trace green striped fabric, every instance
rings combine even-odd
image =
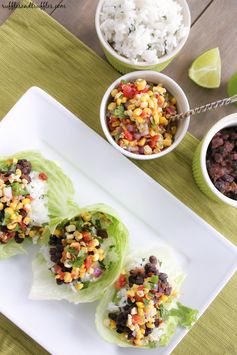
[[[101,99],[106,89],[119,75],[112,67],[44,12],[39,9],[22,8],[16,10],[0,28],[0,120],[4,116],[26,90],[32,86],[39,86],[54,97],[98,133],[102,135],[99,120],[99,108]],[[184,140],[174,152],[167,156],[153,161],[133,162],[203,218],[232,242],[236,243],[236,223],[237,211],[230,207],[215,203],[202,194],[195,184],[192,176],[191,165],[193,154],[198,141],[188,133]],[[237,318],[237,279],[236,274],[181,343],[174,351],[175,355],[237,354],[237,334],[236,330]],[[0,317],[0,354],[13,355],[44,354],[48,353],[2,315]]]

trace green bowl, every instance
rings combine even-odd
[[[192,165],[193,176],[195,181],[202,192],[210,198],[215,201],[219,203],[225,203],[233,207],[237,207],[237,201],[230,198],[224,195],[215,187],[210,178],[207,170],[206,163],[206,156],[208,147],[214,135],[221,130],[225,128],[233,126],[237,126],[237,113],[234,113],[225,117],[220,120],[210,129],[206,135],[199,144],[194,154]]]
[[[190,30],[191,22],[191,18],[189,8],[186,0],[177,0],[180,4],[183,10],[184,22],[185,25],[189,30],[185,37],[179,44],[172,53],[165,55],[161,58],[155,63],[148,65],[146,63],[140,62],[136,64],[133,63],[128,59],[118,54],[110,45],[105,39],[100,29],[100,15],[104,0],[100,0],[97,6],[95,18],[95,25],[97,34],[102,48],[109,63],[118,71],[123,74],[139,70],[151,70],[159,72],[163,70],[173,59],[180,51],[184,45],[188,37]]]

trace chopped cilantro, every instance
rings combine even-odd
[[[125,118],[124,111],[125,110],[123,105],[119,105],[119,107],[118,105],[114,111],[114,116],[118,118]]]
[[[12,191],[14,196],[24,195],[28,195],[29,193],[28,191],[22,188],[20,183],[16,182],[14,182],[11,187],[12,187]]]

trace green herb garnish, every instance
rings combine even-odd
[[[124,112],[125,110],[123,105],[120,105],[116,107],[114,111],[114,116],[118,118],[125,118]]]
[[[24,195],[23,196],[30,194],[29,193],[29,192],[21,187],[21,184],[17,182],[14,182],[11,187],[12,187],[12,191],[14,196]]]

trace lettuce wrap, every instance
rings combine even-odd
[[[196,320],[197,316],[197,311],[182,305],[178,300],[181,285],[185,277],[183,272],[179,265],[175,260],[172,250],[165,246],[155,247],[150,249],[138,251],[132,254],[126,261],[123,271],[115,284],[108,288],[98,306],[96,312],[95,322],[98,333],[107,341],[122,347],[151,348],[167,345],[178,326],[187,328],[191,327]]]
[[[18,254],[26,253],[26,245],[32,241],[36,242],[38,238],[43,232],[44,226],[54,219],[69,215],[74,210],[75,205],[71,200],[74,190],[71,180],[67,177],[59,166],[52,161],[45,159],[39,152],[31,151],[23,151],[12,156],[4,157],[0,157],[0,259],[4,259],[12,256]]]
[[[127,247],[127,241],[128,231],[115,212],[110,207],[103,204],[99,204],[80,209],[79,206],[77,212],[66,219],[58,219],[50,224],[44,246],[33,261],[33,282],[30,294],[30,299],[45,300],[60,300],[64,299],[72,303],[92,302],[99,298],[104,291],[118,276],[122,267]]]

